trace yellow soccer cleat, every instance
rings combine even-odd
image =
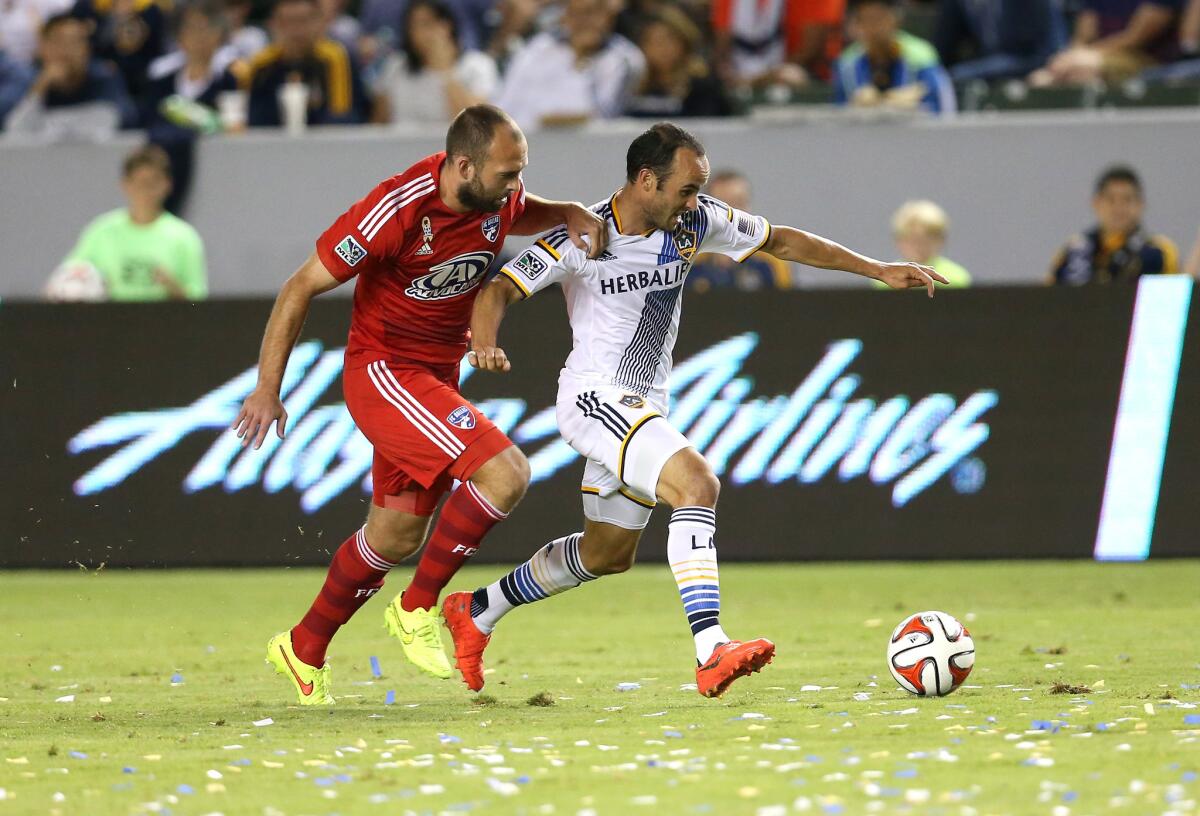
[[[444,651],[441,635],[442,620],[438,611],[418,608],[412,611],[405,611],[401,606],[402,594],[396,596],[385,609],[385,625],[388,632],[399,640],[408,659],[424,672],[440,679],[449,679],[452,675],[452,669]]]
[[[272,638],[268,644],[267,661],[278,673],[287,676],[297,692],[299,705],[333,705],[335,702],[331,694],[331,670],[328,664],[317,668],[305,663],[298,658],[292,647],[290,631],[285,631]]]

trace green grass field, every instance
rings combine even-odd
[[[319,570],[0,573],[0,814],[369,814],[373,813],[740,814],[828,813],[1005,814],[1192,813],[1200,796],[1200,650],[1196,631],[1200,562],[1127,565],[1080,563],[726,566],[722,569],[725,628],[736,637],[770,636],[779,646],[775,663],[713,702],[695,694],[692,649],[667,567],[644,567],[514,613],[502,623],[488,652],[492,669],[483,695],[417,674],[382,630],[383,598],[373,599],[333,643],[335,709],[309,710],[290,705],[290,687],[266,668],[262,653],[267,637],[295,622],[320,584]],[[887,674],[883,655],[888,632],[905,613],[940,608],[969,622],[979,654],[967,687],[943,699],[916,699],[899,690]],[[483,566],[461,573],[454,587],[469,588],[501,571]],[[395,591],[408,579],[405,569],[389,581]],[[1088,689],[1056,694],[1056,682]],[[370,657],[377,656],[383,676],[372,675]]]

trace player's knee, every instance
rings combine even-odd
[[[636,548],[608,548],[592,554],[592,563],[586,567],[591,573],[598,576],[619,574],[627,571],[634,565],[636,554]]]
[[[386,560],[393,563],[397,563],[405,559],[417,551],[421,546],[423,537],[404,527],[396,525],[390,525],[384,522],[374,523],[368,522],[366,534],[369,547]]]
[[[524,496],[531,478],[531,470],[527,457],[515,446],[510,446],[487,462],[471,476],[471,481],[503,512],[511,512]]]
[[[721,486],[718,477],[707,467],[693,469],[678,492],[678,498],[672,505],[676,507],[687,506],[698,506],[715,508],[718,500]]]

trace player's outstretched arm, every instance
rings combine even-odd
[[[335,288],[339,283],[314,253],[284,284],[275,302],[267,324],[260,352],[258,380],[254,391],[247,397],[233,426],[245,446],[253,442],[255,449],[261,447],[273,421],[279,438],[284,438],[287,413],[280,398],[280,390],[287,361],[307,316],[311,300],[319,294]]]
[[[497,274],[485,286],[476,299],[473,308],[471,324],[472,349],[468,353],[468,362],[473,366],[484,371],[505,372],[511,370],[511,364],[502,348],[498,347],[498,331],[508,306],[512,303],[523,298],[524,294],[506,275]]]
[[[908,262],[894,263],[881,262],[860,254],[825,238],[788,226],[772,226],[770,235],[761,250],[783,260],[796,262],[819,268],[842,270],[881,281],[893,289],[925,287],[930,297],[934,296],[935,282],[946,284],[947,280],[928,266]]]
[[[540,234],[561,224],[566,226],[570,239],[575,246],[586,253],[589,258],[597,258],[607,247],[608,232],[605,220],[578,202],[566,202],[552,201],[527,193],[525,207],[521,217],[512,225],[511,234],[530,235]]]

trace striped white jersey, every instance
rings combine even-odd
[[[767,243],[771,227],[764,218],[737,210],[716,199],[701,194],[699,209],[684,214],[678,227],[671,232],[655,230],[639,235],[621,235],[619,212],[614,209],[612,198],[591,208],[608,220],[609,236],[608,249],[598,259],[590,259],[570,241],[564,227],[550,231],[500,269],[527,296],[558,282],[565,292],[574,345],[562,372],[562,379],[577,381],[581,391],[589,387],[615,387],[647,398],[665,413],[673,349],[678,333],[683,285],[696,253],[720,253],[741,262]]]

